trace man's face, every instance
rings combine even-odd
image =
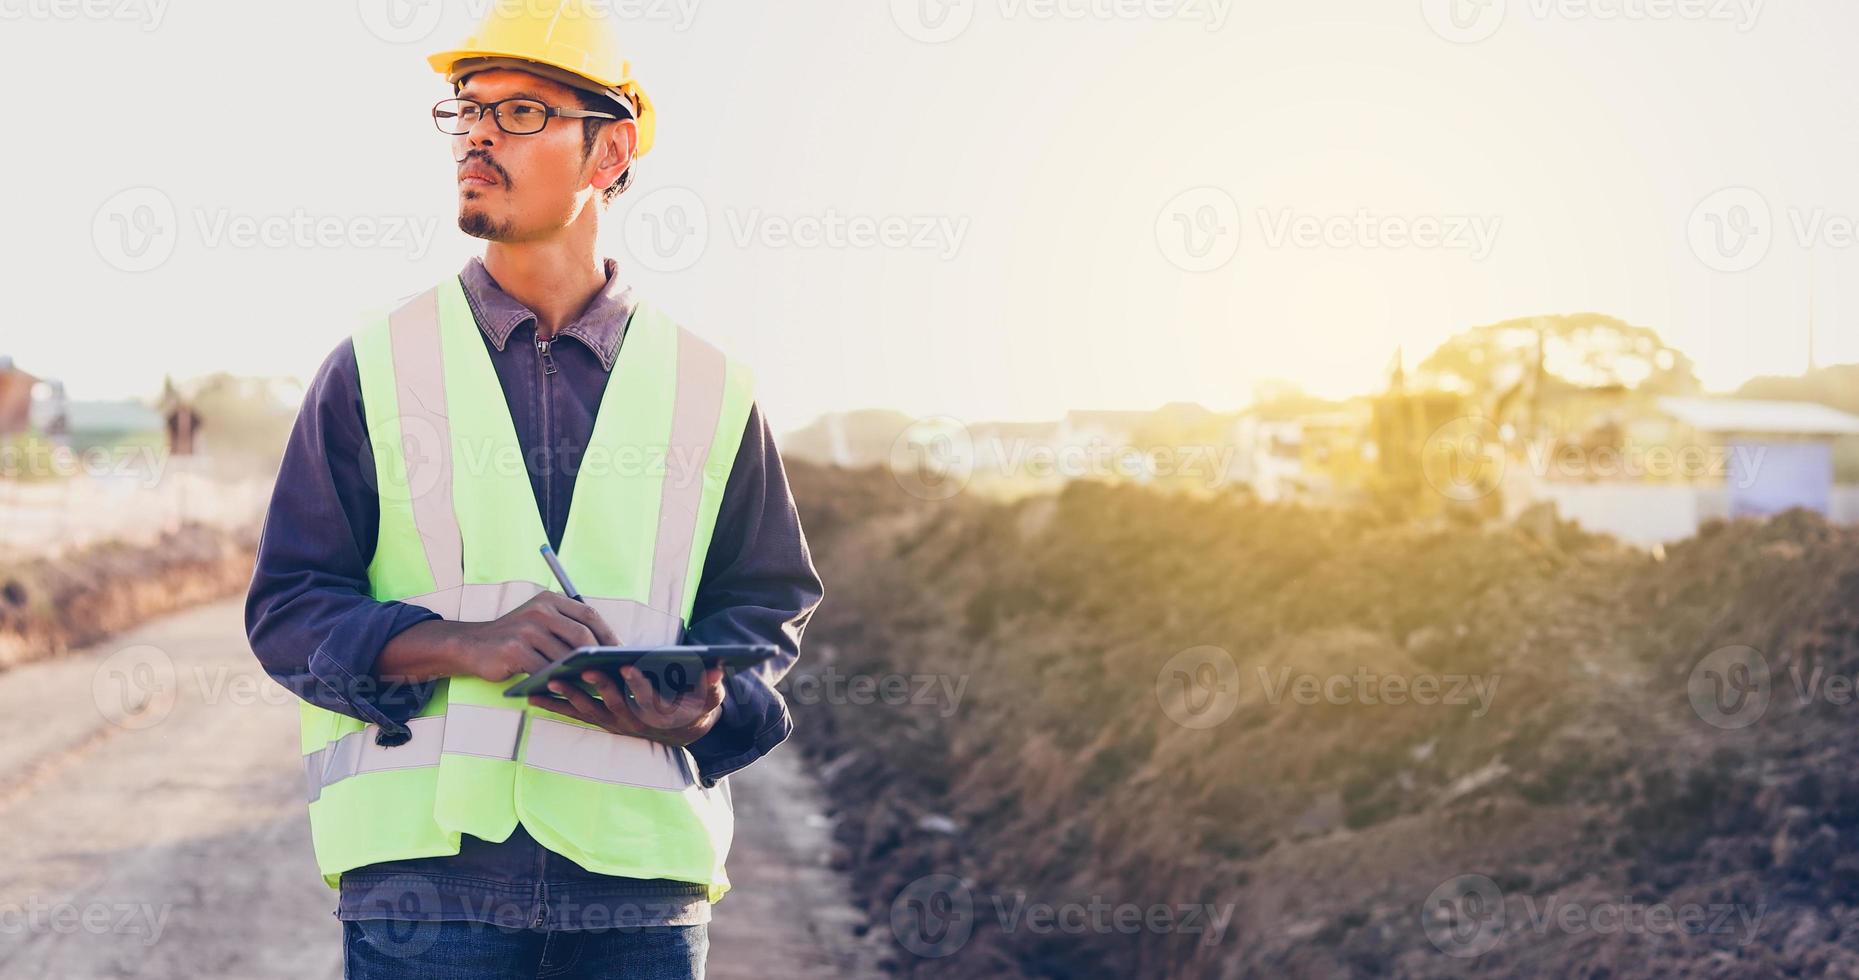
[[[452,138],[453,159],[458,162],[459,226],[466,234],[498,242],[518,242],[545,238],[569,224],[598,197],[590,182],[605,150],[604,139],[590,156],[584,154],[584,125],[580,119],[552,117],[540,132],[515,136],[501,131],[491,113],[485,112],[469,132]],[[520,71],[491,69],[470,75],[457,96],[486,104],[509,98],[531,98],[557,108],[581,108],[576,92],[565,85]]]

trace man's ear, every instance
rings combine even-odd
[[[590,176],[590,183],[598,190],[604,191],[619,179],[632,164],[638,137],[637,122],[627,119],[606,126],[600,133],[592,154],[593,170]]]

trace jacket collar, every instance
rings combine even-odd
[[[607,283],[573,321],[557,333],[557,337],[574,337],[594,352],[605,370],[611,372],[636,302],[633,290],[620,279],[617,261],[609,258],[604,260]],[[536,315],[504,291],[485,269],[481,258],[473,257],[458,276],[475,314],[478,326],[498,351],[504,350],[512,333],[526,321],[534,323]]]

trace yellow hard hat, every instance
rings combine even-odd
[[[652,102],[631,75],[630,64],[621,52],[617,18],[611,5],[583,0],[495,0],[477,29],[458,47],[429,55],[429,65],[456,85],[469,72],[500,67],[517,68],[616,99],[633,108],[638,134],[635,156],[644,156],[654,144],[656,118]]]

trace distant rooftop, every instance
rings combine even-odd
[[[1859,435],[1859,417],[1816,403],[1795,401],[1666,397],[1658,400],[1659,407],[1682,423],[1700,431],[1724,433],[1757,433],[1803,435]]]
[[[147,405],[131,400],[117,401],[71,401],[66,406],[67,420],[70,430],[77,432],[146,432],[163,430],[165,424],[161,415]]]

